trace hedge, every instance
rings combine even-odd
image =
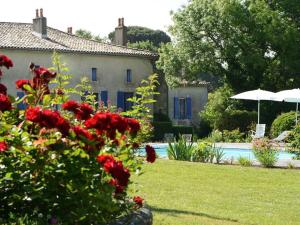
[[[257,117],[257,112],[252,111],[240,110],[231,110],[229,111],[225,111],[220,119],[216,125],[217,129],[221,131],[226,130],[231,130],[238,129],[242,132],[246,132],[249,131],[249,128],[252,123],[256,123]]]
[[[272,137],[276,137],[282,132],[287,130],[291,130],[294,128],[295,124],[295,116],[296,112],[294,111],[290,111],[292,112],[284,113],[283,113],[276,118],[273,122],[271,126],[271,133]],[[299,115],[298,116],[299,118]]]

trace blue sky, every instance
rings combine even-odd
[[[61,30],[66,31],[68,26],[72,26],[74,30],[81,28],[89,30],[93,33],[101,36],[105,36],[116,27],[118,17],[124,17],[126,26],[135,25],[149,27],[149,28],[167,31],[167,27],[171,24],[170,10],[175,11],[183,5],[187,4],[188,0],[82,0],[84,1],[70,0],[11,0],[7,1],[1,0],[1,7],[0,22],[22,22],[31,23],[34,16],[35,16],[35,8],[44,8],[44,15],[47,17],[48,25]]]

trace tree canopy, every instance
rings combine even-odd
[[[300,1],[289,0],[190,0],[187,6],[182,8],[172,16],[174,24],[169,30],[174,37],[174,42],[162,46],[159,52],[160,58],[157,64],[159,68],[163,70],[167,77],[172,81],[172,77],[181,76],[192,79],[200,73],[209,73],[222,77],[236,92],[253,89],[261,88],[275,91],[288,88],[299,87],[300,81]]]
[[[83,38],[87,39],[92,40],[103,42],[107,42],[106,38],[101,38],[100,35],[93,35],[90,31],[83,29],[79,29],[75,31],[75,35],[76,35]]]
[[[149,28],[137,26],[128,26],[127,29],[127,36],[129,44],[138,43],[140,43],[135,45],[135,47],[151,50],[152,47],[155,46],[154,47],[158,48],[159,47],[161,43],[167,43],[171,41],[170,37],[164,32],[160,30],[153,30]],[[109,39],[112,41],[114,37],[115,33],[115,31],[114,31],[109,34]],[[151,45],[152,45],[154,46],[150,46]]]

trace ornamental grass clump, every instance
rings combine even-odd
[[[278,150],[275,145],[274,143],[267,139],[257,139],[253,141],[253,145],[252,148],[253,148],[253,152],[257,160],[265,167],[274,167],[274,166],[278,159]]]
[[[23,98],[15,100],[12,96],[8,96],[6,86],[0,83],[0,224],[14,224],[18,221],[25,220],[32,224],[100,224],[108,222],[142,206],[144,200],[138,196],[130,197],[127,192],[131,183],[130,178],[132,173],[139,173],[144,159],[135,157],[140,144],[136,139],[142,125],[137,119],[124,117],[117,113],[107,111],[97,111],[95,107],[87,103],[79,103],[68,99],[63,89],[59,87],[61,91],[50,91],[48,84],[58,75],[45,68],[31,64],[29,68],[32,73],[32,80],[19,80],[15,83],[17,88],[23,90],[26,94]],[[1,67],[9,68],[13,66],[12,61],[6,56],[0,55],[0,75],[2,76]],[[146,161],[155,162],[155,150],[150,146],[146,147],[147,154]],[[57,102],[57,95],[63,99],[62,112],[53,109]],[[19,110],[16,106],[20,103],[26,104],[26,110]]]

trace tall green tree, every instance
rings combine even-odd
[[[259,88],[267,89],[275,91],[288,88],[299,87],[300,83],[300,38],[299,17],[300,1],[290,0],[190,0],[188,5],[182,8],[172,16],[174,24],[169,30],[174,37],[173,43],[165,44],[160,50],[160,59],[157,64],[159,68],[163,70],[169,80],[177,76],[183,76],[192,79],[200,73],[210,73],[222,77],[232,87],[235,92]]]

